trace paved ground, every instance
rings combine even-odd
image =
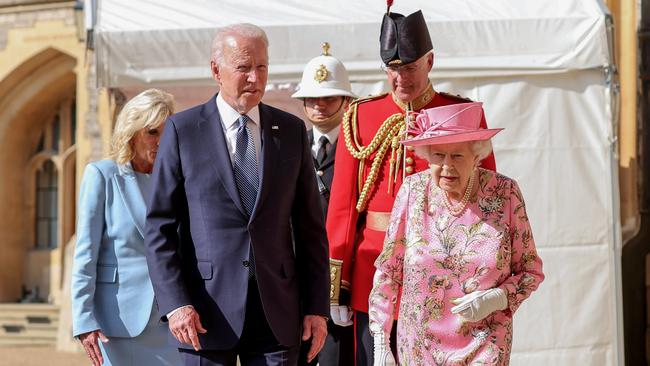
[[[54,347],[17,347],[0,347],[0,366],[40,366],[44,365],[51,366],[87,366],[91,364],[84,354],[79,354],[64,352],[59,352],[55,351]]]

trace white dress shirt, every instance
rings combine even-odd
[[[325,136],[329,142],[329,146],[328,144],[327,149],[328,155],[331,151],[331,147],[336,141],[338,137],[340,129],[340,125],[334,128],[325,134],[314,127],[312,130],[313,134],[313,142],[311,148],[313,157],[315,158],[319,149],[320,145],[319,141],[321,136]]]
[[[221,121],[222,128],[224,133],[227,146],[231,161],[233,165],[236,151],[236,144],[238,124],[238,120],[241,114],[231,107],[223,98],[219,92],[216,98],[216,102]],[[246,114],[249,118],[247,126],[252,135],[255,147],[257,161],[259,166],[260,161],[261,143],[259,106],[255,106]],[[191,305],[184,305],[167,313],[168,319],[176,312],[182,308],[187,307],[194,307]]]
[[[231,160],[231,163],[234,163],[234,158],[236,150],[236,143],[238,124],[238,119],[240,118],[241,114],[231,107],[223,98],[221,94],[218,94],[216,98],[216,102],[221,121],[222,126]],[[252,135],[255,147],[257,161],[259,166],[261,147],[260,120],[259,107],[255,106],[245,114],[251,119],[246,123]]]

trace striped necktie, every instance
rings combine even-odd
[[[253,211],[258,191],[258,166],[255,147],[252,135],[247,123],[251,119],[246,115],[241,115],[238,120],[238,128],[236,136],[236,148],[233,165],[235,178],[239,194],[247,214],[250,216]]]
[[[258,164],[254,142],[250,129],[246,123],[251,119],[246,115],[241,115],[238,120],[238,128],[236,136],[236,148],[233,166],[236,184],[238,189],[241,200],[249,217],[251,216],[254,208],[258,192],[258,184],[259,180],[258,169]],[[253,249],[251,244],[249,251],[249,260],[243,264],[248,267],[249,273],[249,278],[255,277],[255,262]]]

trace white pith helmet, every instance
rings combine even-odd
[[[323,54],[312,59],[306,64],[298,90],[291,96],[294,98],[314,98],[332,96],[346,96],[355,98],[356,96],[352,93],[348,73],[342,62],[329,54],[330,45],[326,42],[322,44]]]

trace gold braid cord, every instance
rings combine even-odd
[[[342,122],[346,147],[353,157],[363,162],[376,152],[376,154],[372,160],[371,167],[369,174],[362,186],[357,203],[356,208],[358,212],[362,212],[366,207],[370,192],[377,178],[383,161],[387,151],[391,148],[391,157],[395,152],[399,148],[401,144],[394,144],[400,133],[405,127],[405,117],[402,113],[393,114],[384,121],[368,146],[361,146],[357,140],[357,126],[355,122],[357,121],[357,108],[360,101],[355,101],[350,106],[343,117]],[[352,140],[354,135],[354,144]]]

